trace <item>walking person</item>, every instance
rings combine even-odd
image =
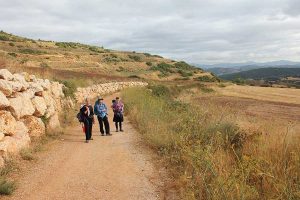
[[[101,135],[104,136],[104,131],[108,137],[109,135],[110,137],[110,128],[108,119],[107,114],[108,116],[108,111],[107,107],[103,101],[103,98],[99,97],[98,96],[98,100],[95,102],[94,109],[95,115],[97,115],[98,120],[100,128]],[[105,132],[104,130],[105,127]]]
[[[119,97],[116,97],[115,101],[113,102],[112,107],[114,114],[113,120],[115,123],[116,131],[117,133],[120,129],[120,131],[123,132],[122,126],[123,118],[124,104],[121,102]]]
[[[93,140],[92,135],[92,128],[94,121],[94,115],[93,108],[90,104],[90,102],[88,98],[85,99],[85,104],[82,105],[80,111],[80,112],[82,116],[82,120],[84,125],[84,129],[86,137],[86,143],[90,142],[89,141],[89,140]]]

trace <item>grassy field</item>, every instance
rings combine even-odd
[[[170,187],[176,188],[181,193],[181,199],[300,199],[300,156],[299,134],[293,134],[288,125],[278,130],[277,121],[261,120],[258,112],[256,119],[261,123],[259,127],[243,126],[242,122],[250,124],[253,119],[250,115],[243,115],[236,111],[246,106],[245,102],[236,110],[229,104],[217,103],[217,100],[210,99],[206,101],[195,98],[195,102],[179,102],[174,99],[174,92],[162,87],[154,87],[149,90],[132,89],[125,91],[123,95],[129,116],[141,133],[148,144],[161,156],[173,177],[174,181]],[[235,106],[239,100],[231,102]],[[202,96],[214,95],[206,93]],[[200,93],[197,93],[198,98]]]
[[[221,95],[227,96],[238,97],[249,98],[258,100],[269,101],[277,102],[286,103],[300,104],[300,90],[298,89],[286,88],[280,88],[262,87],[248,86],[232,85],[228,85],[230,86],[222,87],[215,87],[214,89],[218,91]]]

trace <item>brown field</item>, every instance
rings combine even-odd
[[[249,86],[230,85],[224,88],[219,88],[215,87],[214,89],[219,93],[222,95],[227,96],[238,97],[249,98],[259,100],[277,102],[296,104],[300,104],[300,89],[282,88],[261,87]]]

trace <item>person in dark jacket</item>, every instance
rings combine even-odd
[[[84,128],[86,137],[86,143],[90,142],[89,141],[89,140],[93,140],[92,135],[92,128],[94,121],[94,114],[93,107],[91,106],[88,98],[85,99],[85,104],[81,106],[80,112],[82,113],[83,119]]]
[[[101,135],[104,136],[104,129],[105,127],[105,132],[107,136],[110,136],[110,128],[108,119],[107,114],[108,116],[108,109],[104,102],[103,103],[103,98],[99,97],[98,96],[98,100],[95,103],[94,107],[94,111],[95,115],[97,115],[98,120],[100,128]],[[104,123],[104,128],[103,126]]]
[[[122,126],[123,118],[124,104],[120,101],[119,97],[116,97],[116,100],[113,102],[112,107],[114,114],[113,121],[115,122],[116,132],[118,132],[118,127],[120,131],[123,132]]]

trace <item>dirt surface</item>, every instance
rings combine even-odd
[[[124,128],[125,132],[116,132],[111,119],[113,114],[110,108],[109,117],[113,136],[100,136],[98,123],[94,124],[93,139],[90,143],[84,143],[85,139],[80,126],[75,126],[68,129],[62,140],[58,142],[39,158],[36,164],[24,173],[17,183],[18,188],[11,197],[1,197],[5,199],[51,200],[62,199],[72,200],[79,199],[89,200],[88,199],[114,200],[121,199],[145,199],[149,200],[154,199],[160,199],[160,192],[157,188],[161,188],[162,182],[159,177],[159,172],[155,168],[152,155],[140,144],[140,140],[138,135],[125,117]],[[113,97],[111,96],[105,98],[105,102],[109,105]]]

